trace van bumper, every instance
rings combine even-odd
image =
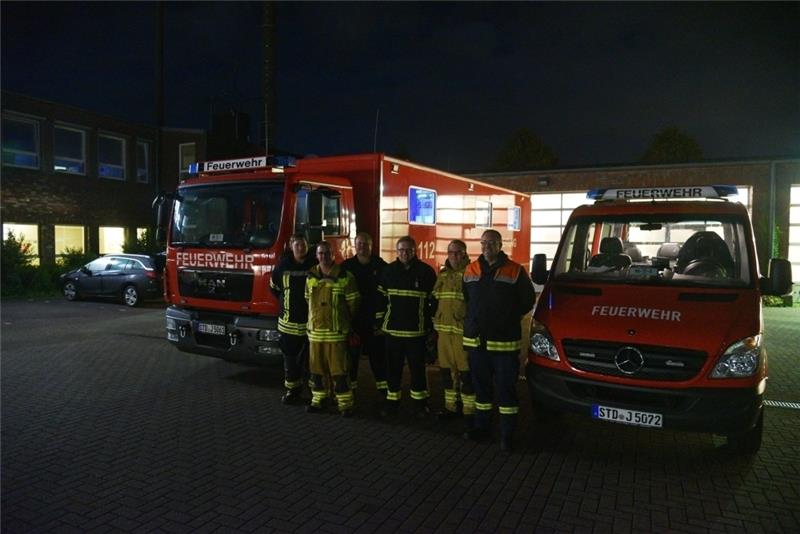
[[[648,388],[593,381],[528,363],[526,367],[526,379],[534,406],[539,405],[552,410],[573,412],[591,417],[593,405],[597,405],[663,414],[663,428],[668,429],[693,431],[726,435],[740,434],[754,428],[763,409],[764,392],[755,387],[745,388],[702,388],[680,389]]]
[[[277,318],[260,316],[247,316],[182,309],[175,306],[171,306],[166,309],[166,337],[177,348],[182,351],[220,358],[231,361],[244,362],[268,365],[275,365],[281,363],[283,359],[278,343]],[[203,329],[209,330],[209,325],[220,333],[203,332]]]

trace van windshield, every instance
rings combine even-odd
[[[751,285],[752,279],[748,235],[742,221],[727,219],[711,219],[694,216],[623,216],[591,217],[573,219],[565,231],[556,261],[554,274],[557,280],[614,281],[626,283],[669,285],[698,285],[720,287],[739,287]]]
[[[207,186],[193,186],[180,189],[178,198],[175,202],[171,238],[171,244],[177,246],[267,248],[273,245],[277,236],[280,224],[283,198],[283,184],[248,184],[236,183]]]

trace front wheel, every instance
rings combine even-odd
[[[130,307],[133,307],[137,305],[139,301],[139,294],[136,286],[132,285],[127,285],[123,290],[123,296],[122,294],[124,304]]]
[[[63,293],[65,297],[68,301],[74,301],[78,299],[78,293],[76,285],[73,281],[69,281],[64,284],[63,289]]]
[[[764,414],[762,410],[757,423],[752,429],[744,433],[727,435],[727,443],[730,449],[738,453],[745,454],[755,454],[760,448],[762,442]]]

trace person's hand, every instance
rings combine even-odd
[[[347,342],[348,346],[352,348],[357,347],[361,345],[361,341],[360,337],[357,333],[353,331],[348,334],[347,338]]]

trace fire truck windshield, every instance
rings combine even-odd
[[[252,184],[235,183],[228,184],[189,186],[180,189],[173,212],[171,239],[170,244],[176,246],[258,248],[267,248],[273,245],[279,230],[283,197],[283,184]]]
[[[570,280],[668,285],[697,285],[719,287],[740,287],[750,285],[753,279],[748,243],[753,243],[747,237],[745,225],[741,220],[675,215],[664,217],[639,215],[635,217],[614,216],[577,218],[568,226],[555,265],[555,275],[557,280]]]

